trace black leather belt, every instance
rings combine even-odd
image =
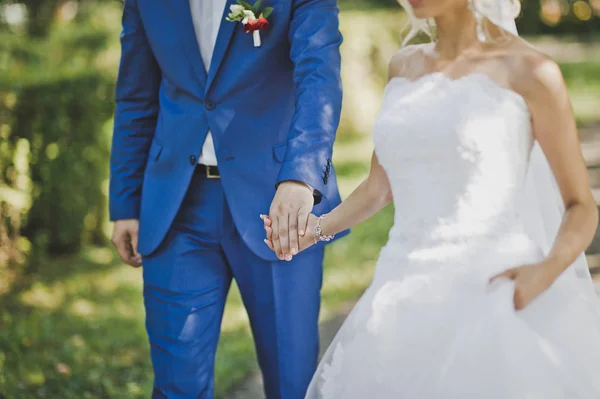
[[[204,176],[209,179],[216,179],[220,178],[220,174],[219,170],[217,166],[212,166],[208,165],[198,164],[196,170],[197,173],[201,173]]]

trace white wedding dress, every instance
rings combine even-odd
[[[488,285],[491,277],[509,268],[540,261],[547,250],[537,237],[533,239],[520,212],[531,154],[534,143],[527,104],[518,94],[498,85],[485,75],[476,73],[454,80],[438,72],[413,81],[402,78],[392,79],[385,91],[384,103],[373,130],[376,153],[389,178],[394,197],[395,215],[388,242],[382,250],[372,283],[346,321],[322,361],[307,393],[309,399],[600,399],[600,324],[599,309],[589,276],[579,275],[572,266],[544,293],[522,311],[515,311],[513,305],[513,282],[504,280]]]

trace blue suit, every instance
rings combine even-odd
[[[317,363],[318,341],[317,325],[322,268],[323,246],[318,245],[289,262],[280,262],[264,243],[264,231],[259,215],[268,212],[278,183],[291,180],[307,183],[315,189],[320,201],[313,210],[317,214],[326,213],[340,203],[335,174],[331,165],[332,148],[340,116],[341,96],[338,11],[335,0],[265,0],[262,5],[274,7],[269,30],[262,32],[262,47],[254,48],[251,35],[245,34],[238,23],[225,22],[225,16],[233,0],[228,0],[208,73],[204,68],[194,30],[188,0],[124,0],[122,52],[116,95],[117,102],[111,159],[110,204],[111,220],[140,219],[139,252],[143,255],[145,304],[155,377],[154,398],[209,398],[213,396],[213,366],[225,298],[232,278],[237,281],[250,318],[268,398],[301,399]],[[212,133],[222,179],[207,179],[197,172],[197,160],[209,129]]]

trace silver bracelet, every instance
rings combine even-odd
[[[315,226],[314,232],[314,236],[315,244],[316,244],[321,241],[329,242],[330,241],[334,239],[335,235],[324,235],[322,231],[321,223],[323,219],[327,218],[327,214],[324,214],[319,217]]]

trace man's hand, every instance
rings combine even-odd
[[[135,219],[126,219],[122,220],[117,220],[114,225],[112,242],[117,249],[122,260],[126,263],[134,267],[138,267],[142,266],[142,260],[141,256],[137,251],[138,243],[139,221]]]
[[[277,191],[270,208],[270,216],[273,232],[272,241],[275,252],[280,260],[285,260],[289,261],[299,252],[299,238],[305,236],[308,220],[314,204],[314,198],[311,188],[304,183],[292,181],[285,181],[279,184]]]
[[[318,219],[314,214],[310,214],[308,220],[307,228],[305,234],[299,238],[299,247],[298,252],[304,251],[306,249],[316,244],[315,240],[315,236],[314,232]],[[275,252],[275,249],[272,241],[273,231],[271,227],[272,222],[269,216],[261,215],[261,219],[263,220],[266,236],[265,242],[270,249]]]

